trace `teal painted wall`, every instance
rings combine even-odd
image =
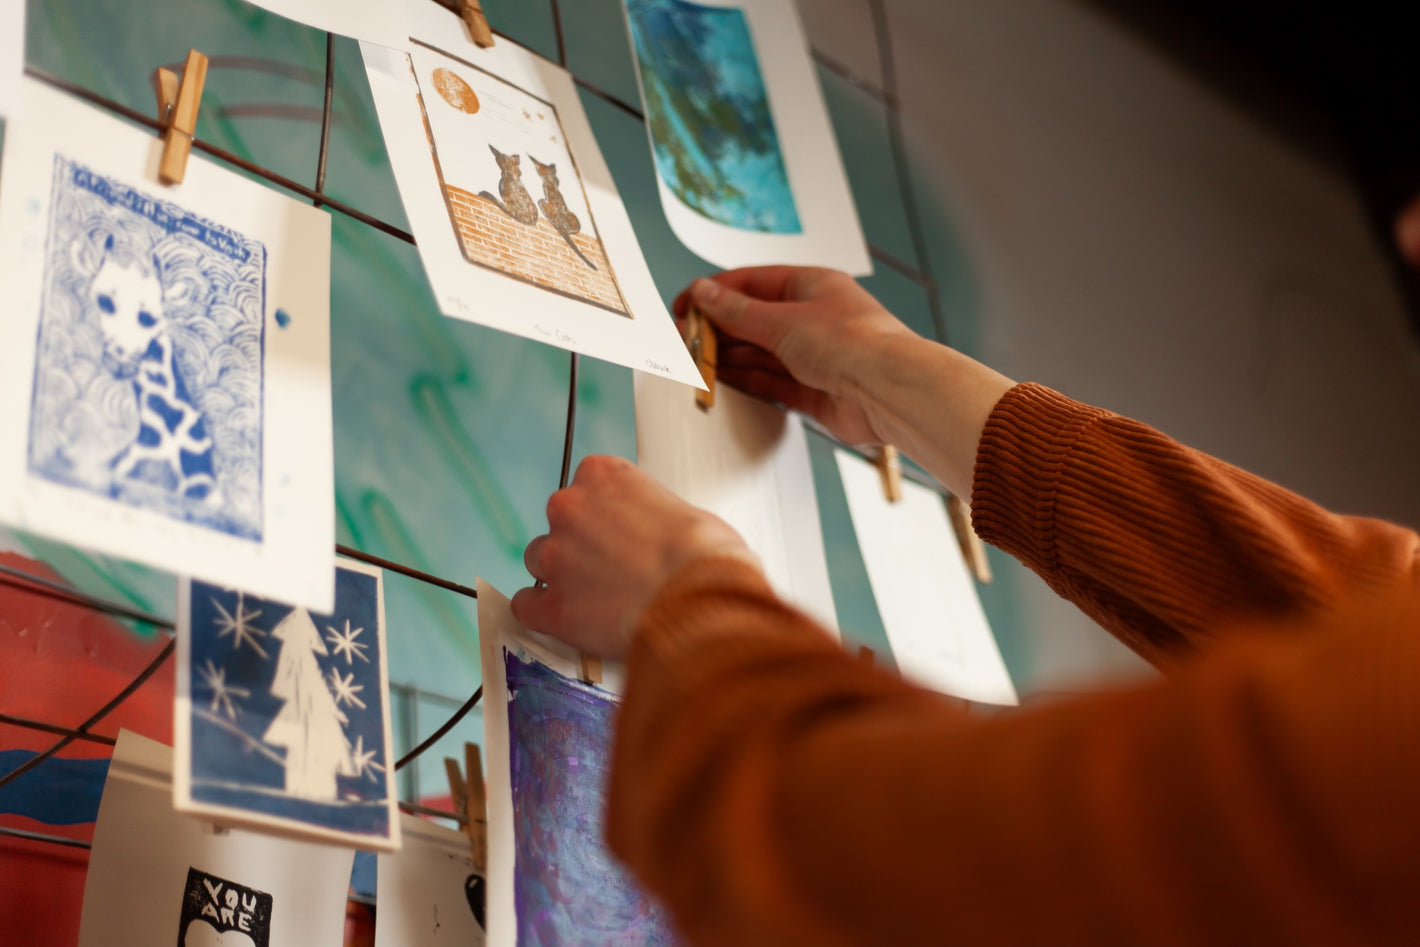
[[[564,352],[443,317],[436,309],[414,247],[337,212],[332,215],[332,348],[339,541],[468,584],[481,575],[509,594],[529,581],[521,562],[522,546],[545,528],[543,504],[557,485],[567,393],[568,357]],[[316,183],[326,36],[236,0],[75,0],[63,4],[30,0],[27,42],[28,63],[146,113],[152,109],[148,74],[158,64],[179,62],[191,46],[213,56],[197,135],[309,187]],[[474,602],[396,575],[387,575],[387,612],[394,683],[461,699],[479,682]],[[823,69],[819,73],[867,236],[874,248],[919,267],[881,99]],[[407,228],[355,42],[336,38],[334,116],[326,189],[330,196],[401,228]],[[668,299],[709,267],[676,242],[661,214],[644,127],[636,117],[585,88],[582,98],[661,292]],[[886,656],[887,646],[854,537],[829,444],[814,438],[813,457],[837,608],[846,634]],[[619,0],[578,0],[561,4],[568,64],[578,77],[639,108]],[[630,371],[591,360],[582,360],[575,452],[635,455]],[[22,545],[84,589],[171,615],[172,577],[26,536]],[[967,343],[974,338],[973,280],[950,219],[925,197],[921,205],[930,263],[944,283],[945,323]],[[496,28],[555,61],[560,54],[549,0],[484,0]],[[923,335],[939,334],[923,284],[881,264],[863,284]],[[432,731],[451,708],[438,696],[396,701],[397,742]],[[426,756],[417,778],[424,793],[444,792],[440,757],[466,739],[482,738],[476,713]],[[1013,664],[1011,573],[987,594],[987,606]]]

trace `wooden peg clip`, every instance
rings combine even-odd
[[[159,180],[166,184],[180,184],[183,180],[195,133],[197,117],[208,65],[208,57],[195,50],[189,50],[181,79],[169,69],[160,68],[155,72],[154,83],[164,144],[159,170]]]
[[[714,405],[717,367],[717,332],[710,320],[700,313],[698,309],[691,307],[688,311],[686,322],[687,326],[686,342],[707,390],[696,392],[696,404],[706,411]]]
[[[481,5],[481,0],[457,0],[459,13],[469,30],[474,43],[481,48],[489,48],[494,45],[495,39]]]
[[[883,445],[874,464],[878,469],[882,482],[886,498],[890,504],[898,502],[902,499],[902,480],[900,456],[897,448],[891,445]]]
[[[986,553],[985,546],[971,525],[971,513],[969,503],[952,494],[948,499],[948,512],[964,558],[973,575],[979,583],[988,584],[992,581],[993,576]]]
[[[477,745],[465,742],[465,758],[464,767],[467,778],[460,772],[458,761],[445,757],[444,762],[455,810],[464,818],[464,829],[470,841],[473,868],[480,873],[487,873],[487,811],[486,790],[482,775],[481,753]]]
[[[602,660],[598,657],[582,653],[580,657],[580,678],[584,683],[593,684],[600,684],[602,680]]]
[[[872,649],[866,646],[860,645],[856,657],[860,662],[869,666],[875,666],[876,662],[875,654]]]

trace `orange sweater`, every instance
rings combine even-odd
[[[1395,525],[1331,514],[1278,487],[1179,445],[1143,425],[1076,403],[1037,385],[1011,390],[994,409],[979,447],[973,495],[974,524],[981,537],[1021,558],[1057,590],[1166,672],[1158,683],[984,717],[852,659],[812,621],[777,600],[759,574],[735,559],[703,559],[672,578],[644,615],[633,648],[609,794],[608,833],[614,849],[666,903],[691,944],[1181,944],[1420,944],[1420,537]]]

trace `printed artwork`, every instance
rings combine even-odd
[[[838,448],[835,455],[853,525],[874,598],[898,668],[907,677],[951,695],[977,702],[1016,705],[1017,695],[993,635],[940,493],[905,479],[900,500],[888,502],[876,467],[857,455]]]
[[[701,411],[692,393],[653,377],[639,375],[633,380],[638,466],[683,499],[722,518],[737,531],[760,559],[767,578],[777,593],[832,629],[838,625],[829,578],[807,438],[800,417],[723,385],[717,386],[715,406]]]
[[[562,675],[529,656],[505,646],[503,656],[508,696],[507,711],[516,857],[514,868],[519,943],[654,945],[674,942],[663,911],[646,897],[605,847],[603,830],[604,788],[609,777],[613,718],[617,703],[607,692]]]
[[[579,656],[564,644],[524,630],[512,616],[507,599],[485,581],[478,582],[480,649],[485,671],[485,745],[489,810],[488,941],[499,947],[516,944],[669,945],[677,942],[666,910],[642,890],[604,845],[603,813],[612,746],[612,723],[619,702],[620,668],[606,665],[603,684],[591,685],[578,680]]]
[[[300,841],[211,824],[176,812],[172,804],[173,753],[165,746],[125,730],[120,732],[106,779],[90,854],[77,942],[80,947],[341,947],[344,941],[345,908],[353,855],[349,848]]]
[[[362,42],[361,50],[388,157],[433,296],[443,314],[695,386],[702,384],[657,287],[569,72],[503,36],[487,50],[474,45],[458,15],[439,3],[403,4],[409,32],[381,43]]]
[[[0,281],[5,301],[0,330],[0,447],[0,522],[23,533],[322,611],[332,608],[334,572],[328,567],[335,536],[329,301],[330,216],[192,154],[181,187],[165,187],[155,178],[159,145],[151,134],[29,78],[21,82],[21,110],[5,127],[0,194]]]
[[[403,5],[382,0],[255,0],[255,5],[320,30],[324,30],[358,39],[387,42],[392,35],[398,35],[403,27]]]
[[[260,242],[62,157],[56,157],[43,299],[29,425],[29,468],[36,476],[244,539],[262,538],[262,395],[266,250]]]
[[[484,875],[474,867],[466,834],[411,815],[401,815],[403,846],[399,852],[379,856],[376,925],[376,943],[415,947],[438,947],[442,946],[479,947],[485,943],[486,909],[486,883]]]
[[[189,868],[178,929],[177,947],[269,947],[273,901],[272,895],[202,871],[196,868]]]
[[[630,315],[587,205],[581,180],[554,105],[490,73],[434,50],[416,46],[410,56],[444,196],[463,254],[471,262],[622,315]]]
[[[191,582],[180,597],[178,772],[176,805],[181,809],[386,849],[398,844],[391,748],[381,574],[361,564],[342,561],[335,571],[335,609],[330,613],[316,613],[201,582]]]
[[[793,0],[624,0],[661,205],[671,229],[686,247],[710,263],[725,269],[769,263],[828,266],[858,276],[872,273],[872,266],[806,37]]]
[[[800,233],[802,229],[747,19],[741,9],[712,7],[680,0],[627,0],[627,10],[638,63],[655,161],[661,178],[686,206],[712,220],[741,229],[773,233]]]

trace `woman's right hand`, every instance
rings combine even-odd
[[[811,416],[848,444],[883,444],[888,434],[874,416],[864,386],[870,362],[888,339],[916,336],[846,274],[833,270],[772,265],[728,271],[692,283],[675,301],[675,313],[684,317],[692,304],[720,330],[717,360],[718,379],[753,395]]]

